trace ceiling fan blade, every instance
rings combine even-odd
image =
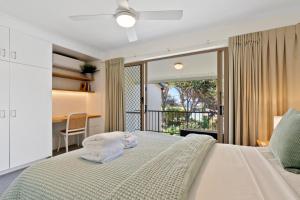
[[[134,42],[138,40],[136,30],[133,28],[128,28],[126,29],[127,35],[129,42]]]
[[[138,12],[139,19],[142,20],[178,20],[182,19],[183,15],[183,10],[167,10],[165,11],[144,11]]]
[[[128,0],[116,0],[119,7],[120,8],[122,8],[128,10],[129,8]]]
[[[113,16],[113,14],[94,14],[90,15],[79,15],[69,16],[70,19],[74,21],[78,21],[91,20],[95,20],[103,18],[105,16]]]

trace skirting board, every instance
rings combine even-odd
[[[16,171],[18,171],[18,170],[26,168],[42,160],[49,158],[49,157],[42,159],[29,163],[16,167],[5,170],[0,172],[0,176]]]

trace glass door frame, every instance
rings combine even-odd
[[[229,89],[229,58],[228,47],[217,48],[213,49],[198,51],[187,53],[175,55],[156,58],[152,59],[148,59],[143,61],[125,64],[125,67],[135,66],[139,65],[141,68],[141,130],[144,130],[144,127],[146,127],[147,119],[147,81],[148,83],[147,76],[147,63],[152,61],[156,61],[166,59],[181,57],[199,54],[203,54],[213,52],[217,52],[217,87],[218,109],[218,142],[224,143],[228,143],[229,119],[229,97],[228,99],[229,92],[228,87]]]
[[[228,86],[229,88],[228,82],[229,84],[228,77],[228,67],[229,61],[228,48],[223,48],[225,49],[218,50],[217,53],[217,90],[218,112],[218,142],[224,143],[228,143],[228,127],[229,123],[228,118],[228,105],[229,107],[228,100]]]
[[[140,130],[143,131],[144,129],[145,116],[145,112],[147,108],[146,104],[147,100],[146,95],[146,84],[145,84],[147,80],[147,74],[146,76],[147,70],[147,63],[143,61],[139,62],[137,62],[125,64],[124,67],[134,67],[139,66],[140,68]]]

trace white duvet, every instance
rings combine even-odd
[[[293,200],[300,199],[300,176],[286,171],[282,168],[279,162],[272,155],[267,148],[246,147],[222,144],[216,144],[211,150],[199,172],[191,189],[190,193],[189,200]]]

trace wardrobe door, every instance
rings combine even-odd
[[[5,170],[9,168],[9,113],[9,64],[8,62],[0,60],[0,171]]]
[[[10,167],[14,167],[29,163],[52,155],[52,129],[51,114],[52,110],[51,99],[52,74],[50,70],[15,63],[11,63],[11,67],[10,86],[11,84],[10,97],[11,110],[10,113]]]
[[[3,60],[8,61],[9,59],[9,28],[0,26],[0,60]]]
[[[13,62],[45,68],[50,69],[52,68],[52,47],[51,43],[48,42],[43,40],[11,29],[10,32],[10,61]]]

